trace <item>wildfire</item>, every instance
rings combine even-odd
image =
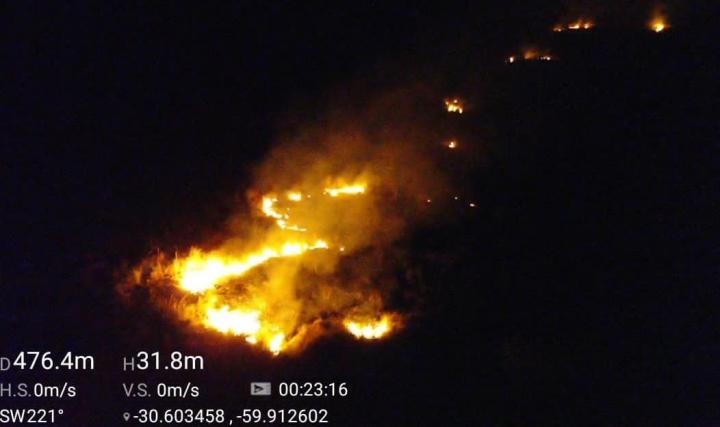
[[[389,107],[384,97],[377,108],[367,108],[367,120],[351,106],[351,120],[345,121],[343,113],[335,124],[336,110],[327,121],[284,134],[280,143],[272,147],[265,161],[252,168],[252,178],[244,202],[240,202],[221,226],[210,227],[208,239],[172,252],[159,249],[132,267],[118,284],[118,292],[125,302],[144,310],[151,303],[169,323],[182,329],[182,336],[211,345],[250,346],[269,355],[292,355],[304,350],[316,340],[340,333],[359,340],[388,338],[401,329],[412,312],[419,308],[422,291],[418,270],[421,257],[408,256],[406,247],[413,228],[437,217],[432,207],[447,198],[447,178],[442,168],[445,159],[436,150],[461,149],[454,133],[434,142],[427,135],[441,135],[440,131],[417,121],[415,113],[399,121],[374,116]],[[459,113],[468,106],[459,99],[447,99],[449,111]],[[410,102],[419,114],[425,112],[424,102]],[[390,101],[402,103],[402,111],[408,100],[392,96]],[[166,247],[178,243],[164,240]]]
[[[188,253],[169,262],[160,257],[149,266],[140,266],[134,273],[139,282],[143,277],[152,284],[168,282],[182,297],[173,307],[179,315],[195,324],[224,334],[242,337],[248,343],[261,346],[274,354],[302,345],[308,330],[319,318],[298,322],[302,312],[296,305],[295,288],[286,281],[291,280],[284,264],[272,264],[277,260],[299,259],[309,252],[326,252],[335,247],[335,253],[347,254],[345,245],[336,246],[319,237],[318,230],[302,234],[293,232],[307,228],[289,224],[295,209],[306,209],[301,217],[310,222],[318,210],[327,209],[332,206],[330,199],[352,199],[365,195],[368,188],[367,183],[355,181],[350,184],[324,187],[316,198],[295,190],[264,195],[257,206],[262,216],[273,221],[277,228],[269,229],[256,247],[238,251],[224,248],[209,251],[193,248]],[[376,338],[387,335],[398,323],[397,316],[393,317],[383,313],[381,301],[371,296],[359,294],[357,298],[349,300],[348,309],[369,314],[374,319],[362,324],[356,319],[345,314],[330,301],[322,313],[338,310],[333,317],[337,326],[360,338]],[[261,276],[267,275],[267,282],[257,282],[257,271],[262,271]],[[339,238],[342,234],[335,233],[332,238]],[[284,194],[282,201],[276,194]]]
[[[286,213],[282,213],[275,208],[275,204],[278,202],[278,198],[274,195],[267,195],[262,198],[261,207],[261,211],[268,217],[276,219],[276,224],[282,229],[303,232],[307,230],[302,227],[288,223],[289,215]],[[288,192],[287,194],[288,200],[295,201],[300,201],[302,198],[302,194],[295,192]]]
[[[528,60],[534,60],[538,59],[540,55],[536,50],[528,49],[523,54],[523,59]]]
[[[251,310],[231,309],[226,304],[219,309],[208,308],[205,325],[222,333],[245,337],[246,342],[257,345],[259,338],[268,350],[277,355],[284,349],[285,343],[285,334],[281,332],[276,332],[276,328],[272,326],[266,329],[260,319],[261,313],[259,310]]]
[[[666,30],[670,27],[665,18],[661,16],[656,16],[650,21],[649,26],[651,30],[657,33],[658,33],[662,32]]]
[[[463,113],[463,104],[461,100],[457,98],[452,98],[454,99],[445,99],[444,102],[446,109],[448,112],[461,114]]]
[[[573,22],[566,24],[559,24],[554,26],[553,29],[554,32],[562,32],[568,30],[570,31],[587,30],[591,29],[595,27],[595,23],[590,20],[586,20],[581,18]]]
[[[381,338],[389,333],[393,326],[393,318],[390,314],[386,314],[377,319],[373,319],[369,320],[365,319],[361,320],[355,319],[345,319],[344,324],[345,328],[353,335],[358,338],[369,339],[377,339]]]
[[[522,60],[527,61],[551,61],[555,59],[551,54],[546,52],[542,52],[534,48],[530,48],[523,51],[522,56]],[[513,55],[508,58],[506,62],[511,64],[517,62],[517,57]]]
[[[274,258],[291,257],[300,255],[308,250],[329,248],[327,243],[322,240],[318,240],[312,244],[301,242],[286,242],[280,248],[266,247],[241,259],[219,255],[207,255],[195,248],[187,258],[176,260],[173,267],[174,273],[182,289],[191,293],[200,293],[210,289],[223,280],[233,277],[241,276],[250,270]]]
[[[253,338],[261,330],[260,311],[255,310],[251,311],[230,310],[229,306],[225,305],[219,309],[211,308],[207,310],[207,325],[223,333],[231,333],[235,335],[243,335],[247,337],[248,342],[255,343],[257,339]]]
[[[366,189],[364,185],[351,185],[347,186],[333,188],[326,188],[323,193],[333,197],[337,197],[343,195],[354,195],[363,194]]]
[[[288,193],[287,191],[287,196],[288,200],[296,202],[298,202],[302,201],[302,193],[293,191],[289,191]]]

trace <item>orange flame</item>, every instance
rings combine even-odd
[[[657,33],[659,33],[667,30],[670,26],[667,22],[665,18],[661,16],[657,16],[651,20],[649,24],[649,28],[653,31]]]
[[[149,282],[153,284],[168,280],[176,291],[187,296],[174,306],[180,316],[195,324],[224,334],[242,337],[252,345],[257,344],[276,355],[288,349],[301,346],[312,320],[298,325],[299,310],[292,308],[295,289],[287,283],[282,268],[272,264],[273,260],[300,258],[309,252],[327,251],[334,247],[336,253],[347,253],[344,245],[331,245],[327,240],[318,237],[317,232],[299,234],[293,232],[307,228],[288,224],[293,216],[293,206],[301,207],[312,200],[319,207],[325,206],[322,199],[343,199],[365,196],[368,186],[363,181],[324,187],[318,199],[294,190],[284,192],[286,201],[282,202],[274,192],[264,195],[257,207],[263,216],[274,221],[277,231],[270,230],[255,249],[239,251],[222,248],[208,252],[194,247],[186,256],[179,257],[168,263],[159,258],[150,267]],[[355,336],[356,327],[363,331],[359,338],[386,336],[398,323],[384,314],[377,303],[371,304],[367,298],[358,300],[350,309],[379,316],[379,323],[348,326],[355,318],[346,318],[341,309],[337,314],[336,323]],[[254,285],[248,277],[263,266],[270,278],[265,284]],[[143,265],[133,273],[138,282],[143,280]],[[306,218],[312,219],[314,210],[311,205],[309,210]]]
[[[587,30],[591,29],[595,27],[595,23],[591,20],[581,18],[567,24],[558,24],[553,27],[553,32],[562,32],[568,30],[570,31]]]
[[[445,99],[444,102],[447,112],[462,114],[464,110],[463,104],[461,100],[457,98],[452,98],[454,99]]]
[[[384,98],[378,108],[368,108],[368,128],[354,106],[350,120],[334,124],[335,110],[326,124],[289,133],[290,137],[271,149],[266,161],[254,168],[253,185],[247,193],[247,204],[242,204],[225,223],[221,240],[215,233],[211,244],[180,250],[174,257],[163,252],[145,259],[119,284],[118,291],[130,303],[146,298],[185,327],[188,334],[207,334],[209,339],[250,345],[269,354],[293,354],[325,335],[339,333],[362,340],[388,337],[403,328],[406,314],[417,306],[416,274],[397,274],[413,260],[398,249],[406,232],[435,212],[428,208],[444,199],[446,185],[437,150],[439,144],[450,144],[449,139],[435,145],[427,136],[441,134],[430,127],[421,132],[415,113],[405,126],[394,121],[378,128],[374,116],[389,107]],[[468,107],[460,97],[446,100],[451,113],[459,113]],[[425,111],[422,102],[410,102],[419,114]],[[392,97],[390,105],[400,102],[402,111],[407,99]],[[402,307],[402,312],[393,311],[393,306]]]
[[[396,321],[391,314],[385,314],[377,319],[360,319],[352,317],[346,318],[343,323],[346,329],[353,335],[358,338],[369,339],[378,339],[387,335],[391,330]]]
[[[658,4],[654,9],[650,18],[646,26],[652,31],[658,33],[666,31],[670,28],[670,26],[664,6]]]
[[[318,240],[312,244],[301,242],[286,242],[278,248],[265,247],[240,259],[221,255],[208,255],[197,249],[192,250],[188,257],[174,261],[174,274],[178,281],[180,288],[191,293],[201,293],[213,288],[221,281],[233,277],[241,276],[250,270],[274,258],[291,257],[300,255],[308,250],[329,248],[327,243],[322,240]]]
[[[344,195],[354,195],[363,194],[365,191],[365,186],[361,184],[356,185],[352,185],[333,188],[326,188],[323,193],[332,197],[336,197]]]

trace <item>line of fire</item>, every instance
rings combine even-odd
[[[356,281],[353,276],[338,279],[344,260],[360,256],[370,245],[368,240],[397,226],[385,214],[387,177],[367,164],[353,164],[339,169],[324,159],[309,165],[307,172],[299,171],[292,180],[250,197],[253,212],[244,221],[255,224],[249,234],[242,237],[231,236],[215,247],[191,247],[172,256],[161,252],[147,258],[134,268],[123,286],[149,288],[158,306],[194,327],[238,338],[273,354],[298,351],[329,332],[343,332],[359,340],[379,340],[394,335],[408,320],[408,314],[391,308],[382,290],[374,286],[347,285],[343,280]],[[505,63],[555,61],[557,56],[548,48],[528,47],[506,58]],[[571,21],[556,24],[551,30],[556,33],[590,31],[599,27],[595,19],[582,17]],[[442,107],[449,117],[460,117],[468,112],[468,101],[461,96],[455,95],[442,99]],[[666,16],[656,11],[647,25],[652,32],[662,32],[671,27]],[[439,144],[450,153],[462,151],[462,140],[455,135],[449,135]],[[476,208],[476,202],[451,194],[451,199],[469,208]],[[426,195],[418,195],[420,204],[432,205],[436,199]]]

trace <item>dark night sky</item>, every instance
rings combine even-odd
[[[206,383],[234,387],[227,377],[247,375],[251,364],[270,378],[345,375],[357,383],[358,398],[335,409],[342,414],[370,413],[369,420],[336,425],[719,425],[720,380],[718,334],[718,110],[718,16],[712,1],[667,3],[673,30],[658,37],[642,29],[653,7],[651,2],[599,2],[497,1],[416,6],[374,2],[214,2],[188,6],[113,2],[82,6],[65,2],[17,2],[3,6],[1,186],[2,241],[0,271],[3,301],[0,349],[78,347],[109,358],[131,346],[162,341],[161,348],[174,346],[172,334],[156,330],[135,338],[114,293],[115,272],[146,254],[156,244],[185,245],[224,219],[249,182],[249,170],[265,156],[283,122],[299,114],[312,116],[338,100],[332,95],[369,87],[378,90],[426,81],[446,92],[461,92],[475,101],[477,114],[463,119],[465,130],[492,129],[488,160],[460,176],[484,209],[430,229],[424,237],[414,237],[433,304],[408,332],[385,346],[359,350],[345,341],[325,343],[299,360],[274,364],[236,348],[214,356],[217,367]],[[527,44],[548,45],[561,56],[559,62],[507,68],[502,58]],[[547,31],[559,18],[592,9],[601,26],[593,34],[558,36]],[[112,425],[123,408],[99,394],[77,408],[110,408],[93,413],[95,425]],[[120,387],[121,376],[110,371],[99,375]],[[390,398],[373,398],[378,388],[389,390]],[[225,404],[237,403],[217,393],[212,395]],[[239,353],[246,367],[232,365]]]

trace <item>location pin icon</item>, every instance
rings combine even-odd
[[[130,414],[128,412],[124,412],[126,413],[123,413],[123,419],[127,422],[130,418]]]

